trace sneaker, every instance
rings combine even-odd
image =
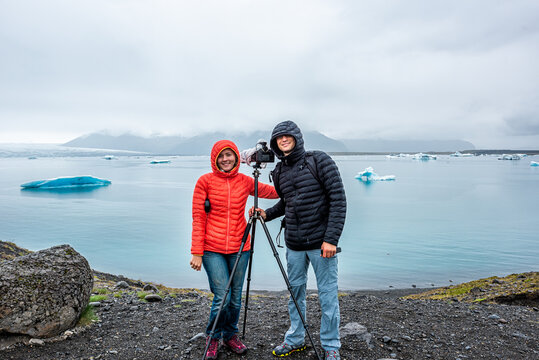
[[[325,351],[325,360],[340,360],[339,350],[331,350],[329,351]]]
[[[206,343],[207,344],[209,340],[210,342],[210,344],[206,353],[206,359],[217,359],[218,353],[219,343],[219,339],[209,338],[208,336]]]
[[[306,344],[302,344],[298,346],[294,346],[290,345],[285,342],[283,342],[283,343],[274,348],[272,353],[276,356],[282,357],[287,356],[294,352],[299,351],[305,350],[306,348]]]
[[[237,335],[233,335],[229,340],[225,341],[224,340],[224,344],[234,352],[238,354],[242,354],[246,352],[247,351],[247,347],[242,343]]]

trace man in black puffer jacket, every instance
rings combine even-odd
[[[343,184],[337,166],[330,156],[321,151],[305,152],[302,133],[297,125],[291,121],[284,121],[275,127],[271,137],[270,146],[281,161],[274,171],[275,186],[281,198],[277,204],[265,211],[258,209],[262,217],[267,221],[285,215],[285,239],[287,247],[287,270],[292,289],[304,316],[306,305],[306,288],[308,265],[312,264],[316,277],[322,313],[320,335],[321,344],[325,351],[325,359],[339,359],[340,340],[339,333],[340,318],[338,297],[337,246],[344,225],[346,212],[346,200]],[[275,356],[285,356],[293,352],[305,349],[305,330],[292,300],[289,299],[289,312],[291,325],[285,335],[284,342],[272,350]]]

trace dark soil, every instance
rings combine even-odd
[[[421,291],[419,288],[406,290],[345,292],[340,296],[341,328],[350,323],[358,323],[366,327],[366,333],[343,336],[341,352],[342,359],[472,359],[538,359],[538,309],[533,307],[493,304],[472,304],[453,301],[413,300],[401,300],[401,296]],[[100,320],[85,328],[76,328],[72,333],[44,341],[42,345],[14,344],[0,351],[0,359],[202,359],[205,338],[195,336],[204,331],[211,302],[209,294],[196,290],[160,289],[163,301],[150,303],[141,301],[133,290],[112,293],[94,309]],[[241,357],[221,347],[219,359],[275,359],[271,354],[272,347],[280,343],[288,326],[287,292],[251,292],[245,341],[249,351]],[[320,311],[316,294],[312,292],[308,297],[308,322],[316,347],[320,350],[319,335]],[[306,338],[308,349],[292,355],[287,359],[316,359],[312,346]]]

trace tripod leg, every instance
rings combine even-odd
[[[260,220],[271,248],[274,256],[278,264],[279,268],[287,286],[289,292],[299,316],[307,334],[315,352],[318,359],[322,359],[321,358],[317,350],[308,328],[308,326],[293,291],[289,280],[285,270],[279,257],[279,255],[274,244],[268,229],[263,219],[261,217]]]
[[[251,227],[254,220],[252,217],[247,224],[246,228],[244,232],[240,247],[233,267],[229,277],[223,299],[220,304],[218,310],[217,314],[215,317],[209,337],[212,338],[215,333],[215,330],[223,308],[223,306],[230,290],[233,278],[235,273],[245,245]],[[206,360],[206,354],[208,350],[211,341],[207,341],[204,351],[202,360]]]
[[[251,246],[249,262],[248,268],[247,279],[246,293],[244,309],[244,314],[242,334],[243,339],[245,338],[245,334],[247,317],[248,310],[249,296],[251,276],[253,256],[254,252],[255,235],[256,229],[256,218],[254,218],[253,223],[251,237]]]

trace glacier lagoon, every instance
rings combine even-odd
[[[384,156],[335,156],[346,188],[348,204],[347,220],[340,244],[343,250],[339,257],[339,280],[341,289],[378,289],[440,286],[484,277],[539,269],[539,232],[536,227],[539,216],[539,168],[529,166],[529,161],[497,161],[497,156],[453,157],[441,155],[436,161],[420,162],[405,158],[389,159]],[[153,157],[115,155],[115,161],[107,161],[101,156],[41,156],[32,159],[14,156],[0,157],[0,240],[13,242],[33,251],[68,242],[88,260],[94,269],[176,287],[208,287],[205,272],[194,272],[189,266],[192,191],[198,176],[209,171],[209,156],[167,157],[172,161],[158,166],[149,164]],[[255,244],[252,285],[254,289],[287,289],[259,224]],[[77,189],[50,189],[46,191],[23,191],[19,185],[32,180],[76,175],[87,174],[112,181],[111,186]],[[395,174],[396,181],[364,183],[354,178],[356,174],[371,165],[380,174]],[[273,221],[267,225],[274,238],[278,231],[279,221]],[[270,166],[262,172],[260,180],[267,183]],[[316,288],[312,271],[309,276],[309,288]],[[269,207],[274,201],[261,199],[261,207]],[[252,169],[242,164],[241,171],[251,176]],[[285,263],[284,249],[279,249],[281,260]],[[530,161],[537,161],[539,157],[529,156]]]

